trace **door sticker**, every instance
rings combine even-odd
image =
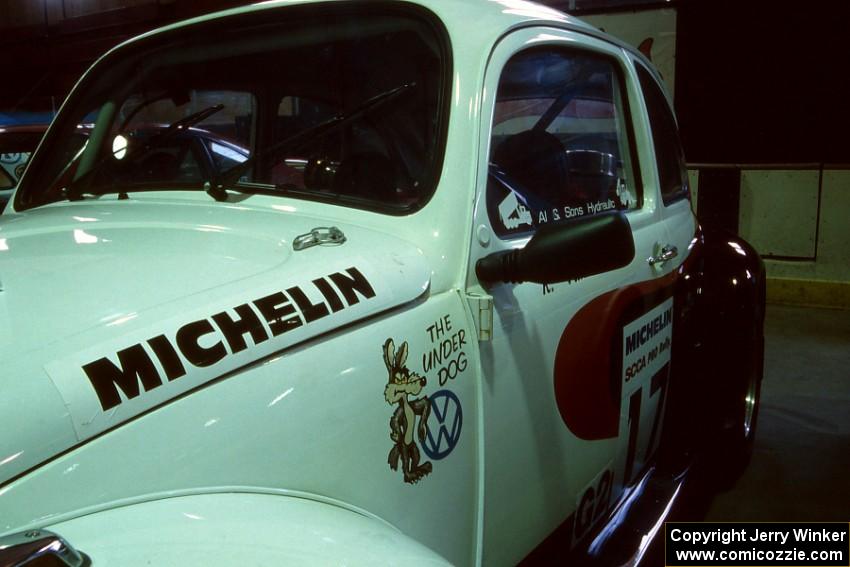
[[[505,198],[500,203],[498,209],[500,219],[504,227],[509,230],[513,230],[523,225],[532,226],[532,218],[531,213],[524,205],[519,202],[516,195],[513,191],[509,191]]]

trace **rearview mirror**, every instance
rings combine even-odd
[[[483,285],[497,282],[514,283],[530,282],[548,284],[578,279],[624,267],[633,260],[635,253],[633,237],[628,221],[622,211],[602,214],[565,223],[547,224],[540,227],[524,248],[496,252],[478,260],[476,264],[476,275]]]

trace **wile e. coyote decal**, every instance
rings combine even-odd
[[[427,432],[427,423],[431,408],[429,397],[425,396],[411,400],[409,396],[419,396],[426,384],[426,378],[411,371],[406,367],[408,348],[407,342],[403,342],[396,353],[393,339],[387,339],[383,346],[384,361],[389,374],[388,382],[385,388],[384,397],[388,404],[398,406],[390,419],[390,437],[394,444],[388,455],[388,464],[392,470],[398,470],[398,461],[401,459],[404,482],[415,483],[432,472],[432,463],[427,461],[420,464],[420,451],[414,436],[415,429],[420,443],[424,442]],[[418,429],[415,422],[417,414],[419,418]]]

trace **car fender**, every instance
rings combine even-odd
[[[445,559],[382,520],[345,506],[304,497],[268,493],[237,492],[196,494],[154,500],[115,508],[79,517],[47,527],[90,558],[94,565],[122,565],[128,567],[147,565],[205,565],[209,566],[311,564],[382,565],[449,565]]]
[[[678,448],[697,449],[702,441],[709,440],[728,418],[744,376],[749,350],[762,347],[766,280],[764,263],[752,246],[741,238],[721,230],[700,228],[692,241],[691,253],[679,272],[676,291],[677,311],[679,315],[674,342],[674,374],[677,378],[671,390],[671,395],[676,401],[668,406],[672,415],[668,418],[677,426],[668,428],[668,443]]]

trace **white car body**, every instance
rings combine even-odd
[[[426,205],[407,215],[393,215],[279,195],[253,194],[219,203],[201,191],[132,193],[130,198],[83,199],[23,208],[14,198],[0,218],[0,420],[0,535],[44,529],[56,532],[99,565],[240,564],[507,564],[519,561],[569,518],[574,543],[596,530],[649,469],[659,441],[663,394],[650,379],[670,363],[672,296],[616,323],[621,342],[599,350],[593,331],[607,325],[597,297],[613,309],[623,292],[671,286],[696,241],[697,225],[687,197],[665,207],[660,196],[653,144],[635,68],[640,56],[572,17],[520,0],[472,2],[416,0],[444,24],[451,42],[452,73],[450,111],[438,186]],[[485,284],[476,278],[476,261],[496,252],[523,248],[531,237],[497,238],[485,205],[494,101],[502,68],[514,54],[544,44],[601,54],[619,64],[631,113],[635,155],[643,183],[643,203],[625,213],[636,250],[628,265],[569,283]],[[588,407],[567,377],[597,360],[607,373],[618,356],[622,366],[617,403],[606,409]],[[408,476],[391,468],[394,443],[388,423],[397,407],[416,423],[428,415],[424,439],[409,426],[400,430],[420,451],[419,467]],[[247,14],[286,11],[293,2],[266,2],[171,26],[166,31]],[[293,250],[293,241],[317,228],[334,226],[346,236],[343,244]],[[507,229],[531,224],[531,211],[510,201],[502,211]],[[657,339],[653,344],[625,343],[648,326]],[[680,251],[676,258],[648,264],[665,245]],[[22,185],[42,161],[46,141],[34,157]],[[590,417],[564,417],[583,403]],[[430,415],[409,405],[428,397]],[[393,387],[392,372],[414,377]],[[129,368],[120,386],[111,368]],[[646,360],[647,349],[662,344],[661,351]],[[162,30],[144,36],[154,42]]]

